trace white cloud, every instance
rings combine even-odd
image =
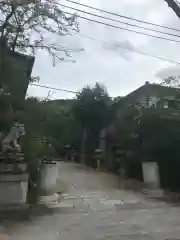
[[[179,44],[174,43],[149,37],[112,28],[80,19],[80,33],[110,43],[110,49],[105,48],[103,44],[77,35],[64,37],[57,37],[56,42],[60,43],[72,48],[85,48],[84,52],[73,54],[72,59],[76,59],[77,64],[67,63],[58,63],[54,69],[47,55],[42,53],[38,54],[33,72],[33,75],[40,75],[41,79],[40,83],[62,88],[73,90],[77,91],[87,84],[92,84],[98,81],[103,82],[106,86],[111,96],[123,95],[129,92],[148,81],[152,82],[157,80],[157,74],[161,69],[169,66],[163,61],[134,53],[130,53],[123,51],[115,46],[118,44],[134,49],[178,61],[180,53],[180,48]],[[123,0],[119,1],[115,0],[91,0],[81,1],[79,2],[103,9],[115,12],[124,15],[131,16],[138,19],[151,21],[158,24],[162,24],[178,28],[180,21],[167,5],[164,0]],[[29,94],[34,95],[39,95],[43,96],[47,95],[47,91],[37,88],[30,88]],[[56,92],[52,97],[63,98],[70,97],[73,95],[62,92]],[[176,72],[176,67],[173,66],[171,73]],[[132,28],[124,25],[122,27]],[[120,20],[127,21],[125,18]],[[85,11],[91,11],[89,8]],[[86,9],[82,7],[80,9]],[[152,33],[155,35],[158,33]],[[114,17],[109,15],[109,17]],[[151,28],[156,28],[152,26]]]
[[[164,79],[171,76],[179,77],[180,75],[180,66],[170,66],[172,67],[162,68],[156,75],[156,76],[162,79]]]

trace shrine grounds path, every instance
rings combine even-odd
[[[146,197],[139,193],[121,189],[119,177],[112,174],[96,171],[83,166],[71,163],[62,163],[59,164],[59,170],[61,179],[67,183],[68,187],[68,191],[62,195],[58,201],[54,202],[52,201],[48,203],[49,210],[41,210],[41,214],[35,214],[29,220],[13,221],[8,217],[0,222],[0,240],[104,240],[170,240],[176,240],[180,239],[180,208],[177,204],[175,205]],[[21,215],[21,211],[15,211],[17,215]]]

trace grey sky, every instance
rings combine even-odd
[[[166,62],[123,50],[116,46],[121,45],[134,49],[174,60],[180,62],[180,44],[157,39],[108,27],[80,19],[80,33],[101,40],[109,42],[108,45],[78,36],[57,37],[55,41],[70,48],[84,48],[84,52],[78,53],[74,53],[72,59],[76,59],[76,63],[64,62],[57,63],[56,67],[52,67],[52,65],[48,55],[43,52],[39,52],[37,56],[33,72],[34,77],[37,75],[41,77],[40,83],[45,85],[78,91],[84,86],[88,84],[92,85],[97,81],[104,84],[107,88],[110,96],[115,96],[124,95],[128,93],[144,83],[145,81],[158,82],[157,76],[163,77],[174,73],[180,72],[180,67]],[[79,0],[79,2],[110,11],[159,24],[175,27],[180,29],[180,21],[171,9],[167,5],[164,0],[104,0]],[[43,97],[47,96],[48,90],[34,87],[29,87],[28,96],[36,96]],[[66,98],[73,97],[73,94],[55,91],[52,91],[52,98]],[[68,3],[66,1],[60,0],[61,3],[88,11],[92,10]],[[100,14],[98,11],[96,14]],[[109,15],[107,17],[113,17]],[[148,27],[154,27],[146,25]],[[95,17],[90,17],[94,19]]]

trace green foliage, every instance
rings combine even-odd
[[[22,151],[25,153],[25,157],[28,162],[31,162],[31,158],[32,159],[40,158],[42,155],[43,150],[43,146],[38,139],[39,138],[36,138],[31,135],[27,132],[26,133],[25,137],[23,137],[22,146]]]
[[[74,105],[73,110],[74,115],[78,121],[83,126],[81,127],[86,127],[92,129],[99,128],[99,127],[104,125],[106,121],[107,114],[107,110],[110,103],[110,99],[106,90],[104,86],[102,86],[98,83],[96,83],[94,87],[86,86],[88,87],[83,88],[81,92],[77,94],[76,99],[76,101]]]
[[[77,96],[76,99],[70,101],[70,100],[41,101],[35,98],[26,99],[24,111],[20,117],[21,121],[25,124],[26,132],[32,136],[36,136],[42,139],[46,139],[56,150],[56,152],[60,153],[63,146],[69,145],[76,150],[80,150],[80,143],[82,139],[83,128],[85,127],[87,131],[87,136],[86,143],[88,147],[88,152],[92,152],[98,143],[100,130],[106,125],[108,118],[109,109],[109,105],[111,101],[104,87],[97,84],[93,88],[88,87],[84,88]]]
[[[180,191],[180,176],[179,178],[180,164],[179,160],[180,158],[180,150],[179,146],[180,140],[180,130],[179,123],[180,123],[179,119],[154,117],[154,116],[145,119],[142,123],[139,131],[143,140],[143,155],[142,157],[143,161],[155,161],[159,164],[160,176],[161,187],[170,189],[172,191]]]
[[[88,87],[83,88],[81,92],[77,94],[75,103],[74,104],[72,111],[74,116],[76,120],[81,126],[83,130],[82,135],[82,140],[81,151],[83,152],[87,152],[90,156],[98,146],[100,132],[107,123],[107,122],[109,118],[108,112],[109,114],[109,106],[111,103],[111,101],[106,90],[104,86],[103,86],[98,83],[96,83],[94,87],[86,86]],[[85,133],[86,131],[86,136],[83,132]]]
[[[140,126],[139,124],[138,132],[141,137],[143,141],[143,151],[147,158],[148,155],[149,161],[151,158],[151,160],[155,159],[158,161],[163,161],[166,159],[171,158],[177,158],[177,160],[180,156],[179,146],[178,142],[180,141],[180,134],[179,121],[180,120],[171,118],[171,119],[152,116],[147,116],[149,117],[144,117],[143,121],[142,119]]]
[[[25,159],[28,163],[29,179],[28,194],[27,199],[28,203],[34,204],[38,202],[39,193],[40,185],[40,175],[42,167],[41,161],[42,159],[43,150],[43,146],[42,145],[38,139],[34,138],[28,134],[27,133],[22,142],[22,151],[23,151],[25,155]]]
[[[81,126],[76,122],[71,113],[71,106],[70,104],[66,106],[66,104],[62,105],[57,102],[50,101],[50,102],[41,101],[35,98],[30,98],[25,101],[25,107],[24,111],[20,117],[22,122],[25,123],[25,127],[27,132],[28,132],[33,136],[37,136],[48,141],[55,148],[57,152],[65,145],[69,144],[74,146],[79,141],[78,139],[81,132]]]
[[[33,136],[36,136],[36,132],[38,137],[39,135],[40,137],[43,133],[43,126],[46,116],[45,110],[39,100],[35,98],[30,98],[25,101],[25,107],[21,117],[23,123],[25,124],[26,130],[28,132]]]

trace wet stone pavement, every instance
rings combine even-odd
[[[176,240],[180,239],[180,207],[147,198],[142,195],[126,190],[119,189],[119,181],[118,177],[110,174],[95,171],[82,166],[68,163],[60,163],[60,173],[61,179],[68,183],[68,192],[63,194],[58,202],[48,202],[49,212],[45,212],[26,221],[12,222],[9,218],[0,224],[0,240],[88,240],[99,240],[103,239],[116,240],[167,240]],[[15,214],[21,214],[19,211]]]

